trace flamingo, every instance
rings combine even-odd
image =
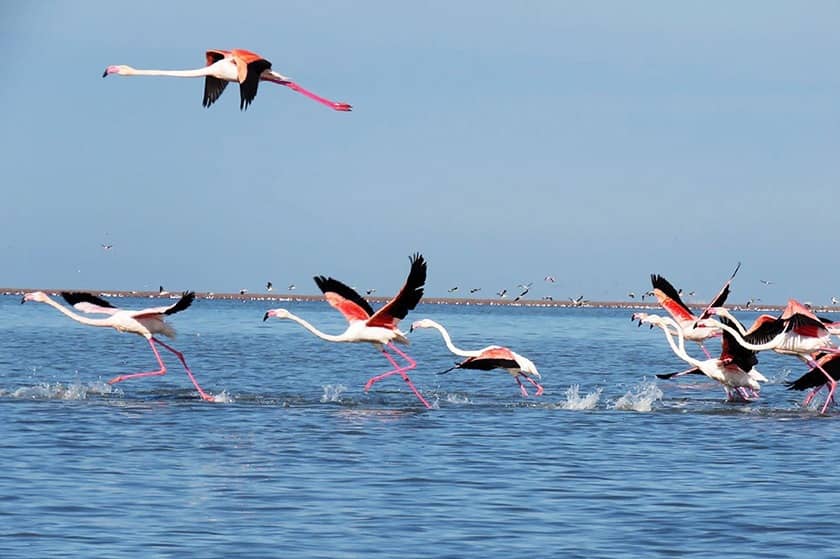
[[[304,95],[337,111],[351,111],[352,107],[346,103],[334,102],[319,96],[305,89],[287,77],[271,70],[271,63],[260,55],[243,49],[222,50],[212,49],[206,51],[206,67],[189,70],[160,70],[138,69],[125,65],[110,65],[104,71],[102,77],[114,74],[125,76],[161,76],[191,78],[196,77],[205,77],[204,95],[202,103],[203,107],[209,107],[221,96],[228,82],[238,82],[240,86],[240,109],[245,111],[255,98],[260,81],[267,81],[286,86]]]
[[[745,348],[755,351],[773,350],[777,353],[796,356],[813,368],[819,369],[825,375],[829,389],[829,394],[821,411],[823,414],[832,400],[838,382],[812,357],[816,352],[840,353],[840,349],[831,342],[831,333],[823,322],[802,304],[795,300],[790,299],[780,318],[764,315],[759,316],[749,330],[745,330],[741,327],[737,329],[722,323],[718,323],[719,327],[733,335],[736,341]],[[724,308],[712,308],[709,314],[732,319],[731,313]]]
[[[685,349],[685,329],[673,318],[665,316],[647,315],[643,320],[650,325],[662,328],[669,344],[676,355],[691,365],[691,369],[675,373],[659,374],[659,378],[666,379],[687,374],[703,374],[723,385],[729,401],[735,400],[735,394],[739,394],[744,400],[756,399],[760,390],[760,382],[767,382],[766,378],[753,367],[757,364],[756,352],[744,348],[737,343],[733,336],[724,331],[720,358],[711,358],[701,361],[689,355]],[[680,344],[675,343],[673,338],[676,333]],[[724,319],[728,324],[730,319]]]
[[[720,335],[720,330],[714,327],[709,327],[699,321],[708,316],[710,307],[722,307],[730,292],[730,284],[740,268],[740,261],[731,275],[714,299],[699,317],[694,315],[681,299],[678,291],[662,276],[655,274],[651,274],[651,281],[653,288],[652,293],[657,299],[659,303],[680,326],[686,339],[697,342],[708,358],[713,358],[703,344],[704,340]],[[639,321],[639,325],[646,321],[647,313],[639,313],[632,314],[631,320]]]
[[[115,384],[128,379],[165,375],[166,367],[161,358],[155,345],[159,345],[173,353],[181,362],[188,376],[204,401],[215,401],[214,397],[204,392],[195,379],[182,354],[154,336],[158,334],[171,338],[175,338],[175,331],[165,320],[166,316],[185,310],[191,305],[195,297],[195,293],[191,291],[183,293],[179,300],[170,306],[149,308],[140,310],[129,310],[116,308],[106,300],[88,293],[78,292],[61,292],[62,299],[81,312],[110,315],[105,318],[89,318],[75,313],[52,299],[43,292],[37,291],[24,294],[21,302],[34,301],[48,304],[75,321],[91,326],[102,327],[110,327],[120,332],[130,332],[144,337],[149,343],[160,367],[157,371],[120,375],[110,380],[107,384]]]
[[[422,255],[417,253],[410,257],[411,267],[406,281],[397,295],[384,306],[375,312],[367,301],[350,287],[330,277],[316,276],[314,280],[325,296],[328,303],[339,311],[350,323],[346,331],[338,335],[332,335],[321,332],[308,322],[284,309],[273,309],[266,312],[262,320],[270,318],[289,319],[299,324],[321,339],[333,342],[369,342],[388,359],[395,369],[370,378],[365,385],[365,391],[369,390],[373,384],[395,374],[399,374],[426,408],[432,408],[411,381],[406,372],[416,367],[416,361],[395,346],[393,342],[409,345],[409,340],[397,327],[399,321],[405,317],[409,311],[414,309],[423,296],[427,269],[426,263]],[[389,347],[408,363],[401,367],[388,352]]]
[[[834,353],[825,353],[816,360],[820,367],[814,367],[794,381],[786,383],[788,389],[795,390],[800,390],[813,389],[808,395],[802,404],[807,407],[819,391],[827,384],[825,374],[827,374],[836,381],[840,379],[840,354]],[[827,404],[831,401],[827,400]]]
[[[542,378],[533,362],[505,347],[492,345],[476,351],[462,350],[454,345],[448,332],[442,325],[430,319],[422,319],[411,323],[410,332],[420,328],[433,328],[439,331],[442,336],[447,347],[453,354],[468,358],[442,373],[446,373],[454,369],[471,369],[488,371],[498,368],[504,369],[515,378],[524,397],[528,397],[528,393],[521,381],[520,377],[524,378],[538,389],[534,395],[538,396],[542,394],[544,389],[534,378]]]

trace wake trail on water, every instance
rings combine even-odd
[[[0,388],[0,397],[33,400],[86,400],[90,396],[106,396],[116,394],[121,395],[123,391],[101,381],[84,384],[78,381],[69,384],[58,383],[42,383],[32,386],[27,386],[10,389]]]

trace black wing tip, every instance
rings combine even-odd
[[[190,307],[195,299],[196,295],[194,291],[183,291],[180,299],[172,306],[165,311],[164,310],[164,314],[169,315],[182,311]]]
[[[79,303],[84,302],[94,304],[101,307],[110,308],[116,308],[112,303],[102,298],[87,292],[63,291],[59,294],[69,305],[74,306]]]

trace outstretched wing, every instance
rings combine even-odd
[[[221,95],[225,89],[228,82],[212,76],[205,76],[205,82],[204,95],[202,103],[202,107],[210,107]],[[222,50],[208,50],[206,53],[206,65],[209,66],[225,58],[231,52]]]
[[[662,307],[675,319],[679,322],[696,319],[690,310],[682,301],[676,289],[663,277],[657,274],[651,274],[651,280],[654,294]]]
[[[120,310],[106,300],[92,294],[84,292],[61,292],[61,296],[69,304],[78,310],[87,313],[114,314]]]
[[[704,373],[697,367],[695,367],[690,369],[682,371],[677,372],[660,374],[656,374],[656,377],[662,379],[668,379],[680,376],[692,374],[703,375]]]
[[[791,382],[786,383],[788,389],[795,390],[804,390],[818,387],[826,384],[827,380],[825,374],[818,368],[814,367],[797,379]],[[835,380],[840,379],[840,355],[836,354],[827,354],[816,362]]]
[[[144,309],[132,313],[132,317],[137,318],[164,314],[165,315],[170,315],[185,310],[191,305],[195,298],[195,292],[191,291],[183,292],[183,293],[180,299],[175,303],[171,305]]]
[[[710,309],[723,306],[727,299],[730,292],[730,285],[740,268],[741,264],[739,261],[735,269],[716,296],[703,311],[698,319],[703,319],[710,316]]]
[[[409,274],[405,283],[397,295],[384,306],[371,316],[367,323],[368,326],[376,326],[390,328],[395,328],[398,322],[406,316],[409,311],[414,309],[421,299],[424,293],[424,285],[426,280],[427,268],[426,262],[421,254],[416,253],[410,257],[411,266]]]
[[[335,308],[350,322],[368,320],[374,312],[370,304],[353,289],[334,278],[322,276],[317,276],[313,278],[319,289],[323,292],[328,303]]]

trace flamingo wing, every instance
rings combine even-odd
[[[721,289],[715,297],[704,310],[698,319],[703,319],[710,316],[710,309],[723,306],[730,293],[730,285],[740,268],[741,264],[739,261],[736,267],[728,279],[724,284]]]
[[[112,315],[120,310],[108,301],[92,294],[83,292],[60,292],[61,296],[69,304],[81,312],[107,314]]]
[[[825,374],[818,368],[814,367],[797,379],[793,381],[785,383],[788,389],[793,390],[804,390],[823,386],[827,381]],[[840,379],[840,354],[826,354],[816,362],[835,380]]]
[[[656,374],[656,378],[664,379],[666,380],[677,376],[681,376],[691,374],[705,375],[697,366],[688,370],[670,373]]]
[[[795,314],[787,320],[787,327],[789,331],[791,330],[797,334],[808,337],[822,337],[827,335],[828,331],[825,325],[817,318],[809,313],[809,315],[799,314]]]
[[[341,282],[330,277],[321,276],[317,276],[313,278],[319,289],[323,292],[328,303],[335,308],[350,322],[367,320],[375,313],[369,303],[354,290]]]
[[[750,371],[758,362],[757,356],[755,351],[745,348],[738,343],[734,336],[724,329],[722,333],[721,354],[720,359],[725,362],[734,364],[744,371]],[[723,324],[737,330],[737,326],[726,317],[721,316],[719,321]]]
[[[506,348],[500,347],[492,347],[481,351],[479,355],[468,358],[459,364],[457,368],[489,371],[497,368],[514,369],[520,369],[520,366],[512,351]]]
[[[410,257],[411,266],[409,274],[404,285],[395,297],[371,316],[367,322],[367,326],[391,328],[396,328],[398,322],[406,316],[409,311],[414,309],[423,296],[427,272],[427,263],[421,254],[416,253]]]
[[[746,335],[743,337],[746,342],[756,345],[761,345],[769,342],[785,331],[786,327],[786,322],[780,319],[762,315],[756,321]]]
[[[221,96],[227,85],[227,81],[211,76],[205,76],[205,82],[204,95],[202,103],[202,107],[209,107]],[[230,51],[218,50],[208,50],[206,53],[206,65],[209,66],[230,55]]]
[[[651,274],[651,280],[654,294],[662,307],[675,319],[679,322],[696,319],[688,307],[684,304],[679,295],[677,290],[662,276],[655,274]]]
[[[180,299],[175,303],[171,305],[144,309],[132,313],[131,316],[135,318],[141,318],[158,315],[170,315],[185,310],[191,305],[195,298],[195,292],[191,291],[183,292],[183,293]]]
[[[261,59],[248,64],[245,79],[240,82],[240,110],[246,110],[256,96],[261,75],[263,71],[271,68],[271,62]]]

